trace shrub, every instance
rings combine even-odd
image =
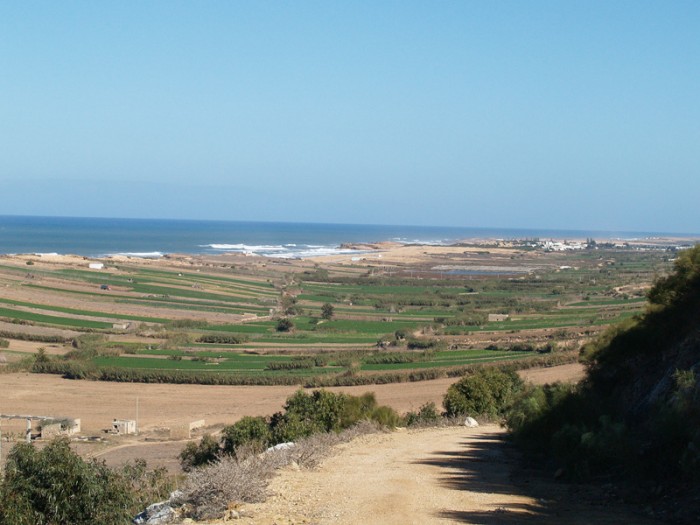
[[[260,457],[252,455],[242,459],[230,456],[223,457],[214,463],[191,471],[182,488],[182,501],[188,503],[194,507],[194,517],[198,519],[207,519],[221,516],[229,503],[234,501],[249,502],[258,502],[264,500],[266,496],[267,480],[272,476],[274,469],[264,455]]]
[[[66,354],[66,358],[71,359],[86,360],[107,353],[112,353],[106,347],[107,340],[105,335],[100,334],[84,334],[73,339],[72,344],[73,350],[72,350]]]
[[[188,345],[192,343],[192,339],[187,332],[167,332],[165,341],[161,344],[161,348],[166,349],[177,349]]]
[[[299,390],[288,399],[285,405],[286,415],[300,418],[298,420],[309,422],[314,426],[318,426],[321,431],[337,431],[341,429],[342,416],[346,397],[345,394],[338,394],[323,390],[315,390],[310,395]]]
[[[441,418],[441,417],[437,410],[435,403],[430,402],[421,406],[417,412],[409,412],[405,415],[404,419],[407,426],[432,425],[437,423]]]
[[[239,344],[245,341],[245,338],[236,335],[222,334],[209,334],[207,335],[203,335],[198,338],[197,342],[201,343],[222,344]]]
[[[194,506],[193,516],[198,519],[221,517],[230,502],[256,502],[264,500],[267,494],[267,485],[275,470],[293,462],[303,468],[313,468],[325,457],[334,445],[348,441],[359,435],[378,431],[375,425],[360,424],[340,433],[321,433],[297,440],[294,447],[260,454],[243,455],[236,457],[226,456],[211,464],[191,471],[182,487],[182,495],[179,501]]]
[[[182,451],[179,456],[181,465],[184,471],[187,472],[198,466],[212,463],[216,461],[220,453],[220,449],[218,441],[209,434],[205,434],[199,442],[200,443],[189,442]]]
[[[435,340],[431,339],[409,339],[406,346],[410,349],[428,349],[433,348],[437,346],[439,342]]]
[[[191,329],[204,328],[208,326],[208,322],[206,320],[186,319],[176,319],[178,320],[173,320],[167,323],[168,328],[181,329]]]
[[[9,341],[6,339],[4,339],[0,338],[0,348],[8,348],[9,346]]]
[[[291,332],[294,328],[294,324],[292,320],[288,318],[280,318],[276,324],[276,331],[281,332]]]
[[[72,341],[70,338],[62,337],[63,336],[33,334],[18,332],[0,331],[0,337],[6,337],[11,339],[42,342],[51,343],[66,343]]]
[[[308,369],[313,368],[316,364],[316,360],[312,358],[306,358],[304,359],[295,359],[288,361],[275,361],[267,363],[265,369],[268,370],[285,370]]]
[[[322,308],[321,317],[326,320],[331,320],[334,316],[335,310],[333,306],[329,303],[323,303]]]
[[[503,415],[515,399],[515,394],[522,388],[523,382],[514,370],[503,370],[490,367],[479,369],[474,373],[465,377],[449,387],[443,401],[443,405],[448,417],[467,415],[475,416],[480,415],[495,417]]]
[[[96,523],[114,525],[127,523],[143,503],[140,497],[161,498],[170,488],[163,471],[147,472],[145,462],[126,467],[120,472],[111,470],[101,461],[85,461],[72,451],[67,438],[58,438],[39,451],[32,445],[23,443],[15,446],[8,455],[4,477],[0,485],[0,523],[19,525],[50,525],[55,524],[88,525]]]
[[[246,416],[233,425],[225,427],[222,432],[222,449],[223,453],[231,455],[236,453],[236,449],[244,444],[250,445],[261,451],[268,447],[272,438],[272,434],[267,420],[262,417],[256,417]]]
[[[383,405],[375,408],[367,419],[377,423],[378,424],[383,427],[394,428],[401,424],[402,420],[398,413],[393,408]]]
[[[392,352],[390,353],[381,353],[365,358],[364,362],[368,364],[388,364],[409,363],[418,361],[421,357],[415,353],[403,352]]]

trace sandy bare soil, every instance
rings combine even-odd
[[[135,419],[137,398],[139,406],[139,427],[144,432],[205,418],[207,426],[229,424],[246,415],[269,415],[281,409],[285,400],[299,387],[289,386],[223,386],[123,383],[68,380],[58,376],[23,373],[0,374],[0,389],[3,393],[0,403],[0,413],[16,413],[81,418],[84,433],[95,433],[110,426],[113,418]],[[374,392],[379,403],[389,405],[401,413],[419,408],[422,404],[433,401],[440,406],[444,393],[456,378],[443,378],[420,382],[333,388],[329,389],[357,395],[369,391]],[[538,383],[579,380],[583,372],[581,365],[572,364],[548,368],[522,371],[526,380]]]
[[[81,419],[83,434],[102,436],[108,439],[106,443],[80,445],[79,450],[82,454],[102,457],[112,466],[139,458],[146,458],[150,466],[164,466],[172,472],[179,471],[178,455],[185,443],[166,441],[169,428],[204,418],[207,427],[204,431],[214,431],[247,415],[269,415],[281,410],[286,399],[297,387],[275,386],[221,386],[121,383],[67,380],[57,376],[21,373],[23,374],[0,374],[0,414],[24,414]],[[330,388],[357,396],[370,390],[374,392],[379,403],[391,406],[400,413],[415,410],[427,402],[434,402],[439,408],[447,388],[458,379],[452,377],[424,382]],[[583,367],[577,363],[542,369],[532,369],[521,372],[525,379],[539,384],[557,381],[578,381],[583,375]],[[107,436],[101,431],[110,427],[113,419],[136,419],[137,401],[140,436],[127,438]],[[25,422],[21,420],[3,420],[2,434],[23,435]]]
[[[315,471],[286,469],[270,485],[271,496],[265,503],[242,506],[243,519],[235,521],[249,525],[329,524],[340,525],[371,524],[379,525],[432,524],[569,524],[573,525],[634,523],[640,525],[656,523],[640,515],[637,509],[595,500],[585,491],[571,492],[571,487],[528,477],[518,469],[514,454],[502,441],[503,431],[496,424],[474,429],[457,427],[397,432],[364,436],[342,446]]]

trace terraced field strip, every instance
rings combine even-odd
[[[646,304],[646,298],[637,298],[633,299],[609,299],[593,300],[577,302],[565,305],[567,306],[576,307],[596,306],[623,305],[642,306]]]
[[[215,281],[254,288],[258,288],[262,291],[268,290],[276,293],[272,284],[266,282],[262,282],[254,280],[246,280],[221,276],[217,275],[197,273],[177,272],[182,274],[183,277],[195,280],[200,280],[203,276],[210,280]],[[159,270],[140,268],[136,271],[145,275],[149,275],[167,277],[173,275],[173,272],[167,272]]]
[[[217,373],[262,373],[271,375],[317,375],[340,371],[341,367],[332,367],[314,368],[312,374],[310,369],[266,370],[267,363],[276,361],[269,357],[263,361],[246,361],[234,359],[224,359],[213,362],[194,361],[194,360],[151,359],[139,357],[103,357],[95,357],[92,361],[96,366],[101,367],[132,369],[167,370],[198,371]]]
[[[98,298],[105,300],[106,298],[127,303],[144,304],[155,306],[160,306],[165,305],[169,308],[182,309],[190,309],[202,311],[218,311],[229,312],[237,314],[252,313],[267,314],[270,309],[257,306],[253,306],[246,304],[234,306],[229,303],[204,302],[195,302],[184,300],[179,300],[174,298],[154,297],[137,297],[115,293],[114,291],[100,292],[89,292],[42,285],[25,284],[26,287],[41,290],[50,291],[59,294],[63,293],[67,294],[88,296]]]
[[[39,310],[52,311],[69,314],[93,317],[100,317],[121,319],[155,323],[165,323],[170,321],[165,318],[161,318],[142,316],[136,316],[127,314],[115,313],[108,313],[96,311],[80,310],[69,308],[12,300],[0,297],[0,303],[9,304],[17,306],[22,306]]]
[[[231,301],[234,296],[248,299],[260,297],[262,295],[274,296],[274,290],[267,290],[257,289],[250,291],[239,286],[230,288],[231,295],[192,290],[188,290],[187,286],[198,285],[208,281],[215,281],[217,285],[225,284],[225,281],[218,281],[205,274],[197,274],[191,279],[187,279],[183,283],[183,277],[179,277],[176,273],[159,272],[164,276],[160,280],[152,278],[153,273],[144,279],[142,275],[144,270],[128,275],[105,272],[97,274],[86,270],[68,269],[55,271],[55,275],[60,275],[64,278],[72,278],[81,282],[96,284],[126,287],[138,293],[172,294],[186,297],[227,301]]]
[[[519,360],[528,358],[533,356],[533,353],[519,352],[506,353],[482,356],[477,356],[470,358],[466,358],[450,360],[430,361],[420,361],[409,363],[371,364],[362,364],[361,371],[380,371],[407,370],[431,368],[445,368],[482,363]]]
[[[449,335],[456,335],[467,332],[482,331],[500,331],[533,329],[554,328],[571,327],[569,326],[602,325],[613,324],[622,320],[632,317],[638,313],[635,311],[624,311],[608,318],[601,318],[598,316],[557,317],[557,316],[542,317],[535,319],[512,320],[503,322],[498,322],[488,323],[482,326],[452,326],[445,329],[445,333]]]
[[[112,329],[112,323],[72,318],[61,317],[41,314],[6,308],[0,308],[0,317],[23,320],[44,324],[75,327],[81,328],[108,329]]]

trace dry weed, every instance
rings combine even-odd
[[[297,441],[293,447],[260,453],[253,448],[237,448],[237,456],[223,456],[215,463],[198,468],[190,472],[182,489],[182,495],[178,503],[187,503],[193,507],[193,517],[200,519],[207,519],[221,516],[230,504],[236,502],[258,502],[266,500],[268,483],[275,471],[293,463],[308,469],[315,468],[332,450],[335,445],[349,441],[361,435],[382,431],[382,427],[370,422],[362,422],[357,425],[340,433],[319,433]]]

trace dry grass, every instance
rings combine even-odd
[[[179,502],[192,507],[192,517],[199,519],[207,519],[220,517],[230,505],[240,502],[253,503],[263,501],[267,498],[269,481],[278,469],[295,463],[301,468],[312,469],[319,465],[322,460],[330,454],[334,446],[351,440],[358,436],[383,431],[378,425],[370,422],[362,422],[357,425],[340,433],[320,433],[297,441],[293,447],[256,454],[252,449],[246,452],[239,449],[238,457],[230,456],[221,457],[216,463],[196,469],[189,474],[182,488],[182,495]]]

